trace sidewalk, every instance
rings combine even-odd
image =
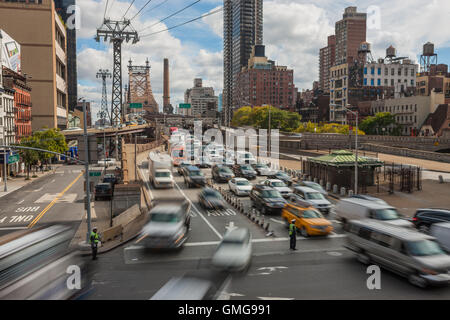
[[[30,172],[30,180],[26,180],[26,173],[22,174],[19,176],[14,178],[8,177],[7,182],[7,190],[8,191],[4,192],[4,183],[3,179],[1,180],[0,185],[0,198],[17,190],[36,181],[45,176],[55,173],[57,169],[61,167],[63,165],[61,164],[54,164],[56,165],[52,165],[52,170],[50,170],[46,172],[36,172],[37,177],[35,178],[31,178],[34,174]]]

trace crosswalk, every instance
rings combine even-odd
[[[76,201],[77,195],[76,193],[67,193],[69,194],[65,194],[58,199],[55,203],[73,203]],[[53,201],[58,195],[60,193],[54,193],[56,194],[50,193],[45,193],[45,194],[35,201],[33,202],[36,203],[49,203]]]

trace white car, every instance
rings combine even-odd
[[[106,167],[113,166],[116,164],[116,160],[113,158],[108,158],[104,159],[98,161],[98,166],[102,166]]]
[[[240,196],[248,196],[252,190],[253,186],[247,179],[243,178],[232,178],[228,183],[230,189],[235,195]]]
[[[282,198],[287,198],[291,193],[292,195],[292,191],[282,180],[276,179],[268,179],[263,182],[263,184],[271,187],[280,192],[280,194],[284,197]]]
[[[237,228],[229,231],[225,234],[221,242],[217,248],[212,258],[212,266],[217,269],[229,271],[244,271],[250,266],[252,253],[252,237],[250,231],[246,228]]]

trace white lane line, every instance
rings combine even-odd
[[[38,192],[42,190],[43,188],[42,186],[41,188],[34,190],[34,192]]]
[[[24,199],[23,199],[19,201],[18,200],[17,204],[22,204],[24,201]]]
[[[284,225],[286,223],[284,221],[276,220],[278,219],[271,218],[270,220],[277,223]]]
[[[221,242],[219,241],[211,241],[207,242],[199,242],[185,243],[185,246],[189,247],[200,246],[208,246],[217,245]]]
[[[222,239],[222,236],[212,225],[197,208],[187,196],[182,190],[179,186],[178,183],[175,182],[175,186],[177,187],[180,192],[191,205],[195,210],[205,222],[213,231],[219,238],[220,239]]]
[[[154,199],[153,195],[151,191],[150,185],[149,185],[147,180],[144,180],[145,183],[149,192],[150,198],[152,200]],[[142,171],[138,166],[138,169],[140,172],[142,176],[145,179],[146,176],[142,173]]]
[[[53,183],[57,180],[55,179],[54,179],[50,182]]]
[[[29,229],[26,227],[3,227],[5,228],[0,228],[0,230],[20,230]]]

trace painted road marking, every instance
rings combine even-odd
[[[4,228],[0,228],[0,230],[23,230],[28,228],[26,227],[2,227]]]
[[[226,209],[222,210],[207,210],[207,216],[236,216],[236,212],[231,209]]]
[[[258,299],[265,300],[294,300],[294,298],[290,298],[278,297],[257,297]]]
[[[15,210],[15,212],[19,213],[24,212],[37,212],[40,208],[40,206],[35,206],[33,207],[20,207]]]
[[[154,199],[153,195],[151,191],[150,185],[149,185],[147,180],[144,180],[145,183],[147,187],[150,197],[151,201],[152,200]],[[142,171],[138,166],[138,169],[140,172],[142,176],[145,179],[146,176],[142,173]]]
[[[63,196],[58,199],[57,203],[74,203],[77,197],[77,194],[75,193],[70,193]],[[59,194],[54,194],[46,193],[33,203],[45,203],[52,202],[58,195]]]
[[[284,225],[286,223],[284,221],[276,220],[278,219],[271,218],[270,220],[277,223]]]
[[[19,201],[18,200],[17,204],[20,204],[24,202],[26,200],[23,199]]]
[[[65,192],[69,190],[79,179],[83,174],[84,173],[80,173],[61,193],[40,213],[36,217],[28,226],[28,228],[30,228],[34,226],[42,217],[56,202],[59,198],[63,196]]]
[[[220,239],[222,239],[222,236],[211,224],[204,216],[196,207],[192,202],[186,195],[179,186],[178,183],[175,182],[175,186],[177,187],[180,192],[191,205],[195,210],[197,213],[213,231],[219,238]]]
[[[34,216],[35,215],[14,215],[14,216],[7,217],[9,216],[3,216],[0,220],[0,224],[5,223],[11,223],[24,222],[28,222],[32,220]],[[9,222],[8,220],[5,220],[9,218]]]

